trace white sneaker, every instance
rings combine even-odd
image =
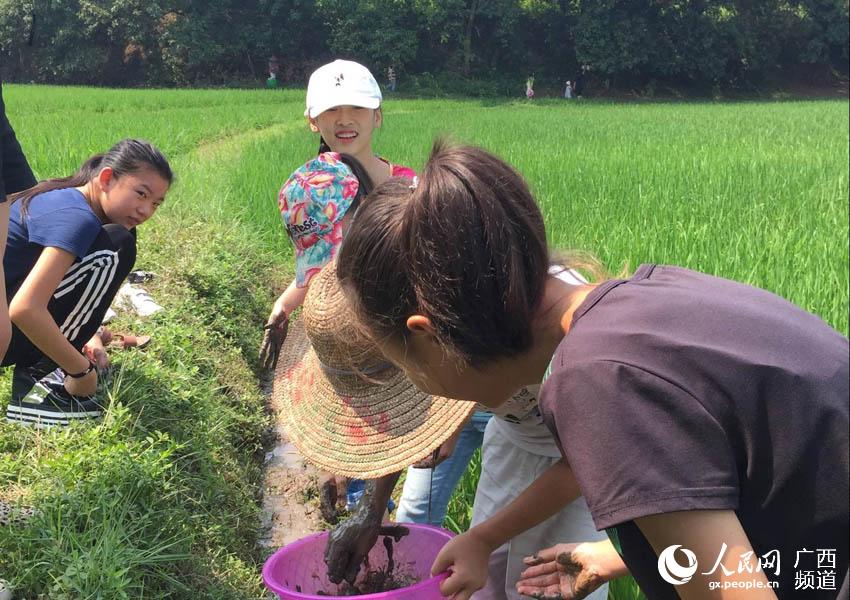
[[[12,590],[8,582],[4,579],[0,579],[0,600],[12,600]]]
[[[119,290],[116,296],[115,301],[116,305],[130,310],[143,317],[149,316],[163,309],[163,307],[156,303],[147,291],[140,287],[130,284],[124,284]]]

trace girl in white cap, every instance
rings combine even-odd
[[[371,72],[358,62],[336,60],[317,69],[309,79],[304,114],[312,131],[320,135],[319,156],[292,175],[301,185],[284,185],[280,193],[279,205],[287,230],[296,248],[296,277],[274,304],[266,325],[267,333],[260,351],[263,364],[269,368],[274,362],[290,316],[304,302],[312,277],[332,260],[342,241],[354,210],[349,210],[358,187],[361,195],[393,176],[413,180],[416,175],[411,168],[395,164],[375,154],[372,147],[373,132],[382,125],[381,91]],[[327,473],[322,484],[322,505],[324,517],[333,522],[336,499],[345,493]],[[390,491],[395,482],[394,477],[383,482],[380,488]],[[322,189],[305,195],[313,201],[305,201],[304,193],[317,186]],[[347,183],[353,176],[355,183]]]
[[[372,148],[372,136],[375,130],[381,127],[383,116],[381,108],[382,94],[376,80],[367,68],[354,61],[336,60],[317,69],[310,77],[307,93],[305,115],[308,119],[311,131],[320,134],[320,152],[332,151],[351,155],[363,165],[374,184],[378,185],[390,177],[405,177],[413,179],[415,172],[408,167],[397,165],[375,154]]]
[[[370,71],[359,63],[343,60],[336,60],[317,69],[310,77],[307,90],[305,115],[308,119],[310,130],[320,135],[319,153],[332,152],[352,156],[363,167],[371,183],[377,185],[392,177],[415,178],[415,173],[411,168],[395,164],[375,154],[372,148],[373,132],[381,126],[383,119],[381,108],[382,96],[380,88]],[[281,330],[293,311],[302,304],[309,285],[310,273],[314,273],[333,258],[333,252],[328,252],[322,259],[322,264],[304,265],[303,269],[296,269],[296,278],[276,301],[266,325]],[[339,245],[334,243],[332,251]]]

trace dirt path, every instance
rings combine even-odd
[[[274,425],[274,448],[266,455],[263,491],[263,527],[265,531],[259,542],[264,547],[275,549],[315,532],[321,531],[323,527],[318,504],[317,470],[306,463],[295,447],[288,439],[285,429],[279,422]],[[263,391],[266,398],[270,398],[272,387],[270,379],[262,382]]]

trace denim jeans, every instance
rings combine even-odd
[[[408,469],[401,499],[396,517],[397,522],[425,523],[440,526],[445,518],[448,503],[457,484],[463,475],[475,450],[481,447],[484,429],[492,416],[490,413],[476,412],[462,431],[452,455],[433,469],[416,469],[412,467]],[[430,520],[429,517],[429,498],[430,500]]]

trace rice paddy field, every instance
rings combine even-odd
[[[9,85],[3,87],[9,117],[39,178],[70,174],[84,159],[126,136],[143,137],[157,144],[171,160],[178,179],[163,208],[141,231],[138,267],[162,274],[153,292],[168,305],[165,316],[149,324],[157,344],[149,353],[118,358],[117,373],[108,390],[115,406],[102,426],[42,434],[0,424],[0,498],[41,506],[41,515],[19,530],[0,526],[0,578],[11,580],[25,598],[163,597],[262,598],[259,569],[264,557],[255,547],[257,493],[266,417],[254,374],[259,330],[275,295],[293,276],[292,253],[276,210],[276,192],[291,171],[315,153],[318,143],[302,117],[304,90],[127,90]],[[764,287],[815,313],[846,336],[848,331],[848,106],[847,100],[720,103],[609,103],[605,102],[426,100],[386,99],[384,126],[375,137],[375,150],[394,162],[421,169],[436,135],[478,145],[501,155],[525,175],[544,212],[552,247],[592,251],[613,273],[646,262],[673,263]],[[460,531],[468,525],[476,474],[474,461],[450,507],[450,525]],[[636,593],[624,585],[611,593],[618,600]],[[0,382],[0,410],[8,394],[8,378]]]

